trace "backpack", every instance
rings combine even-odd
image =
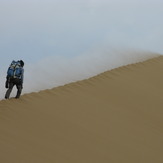
[[[15,61],[13,60],[10,65],[7,72],[7,76],[11,78],[20,78],[21,77],[22,69],[19,61]]]

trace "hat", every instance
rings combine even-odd
[[[24,66],[24,62],[21,60],[19,61],[22,67]]]

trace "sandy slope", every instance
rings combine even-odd
[[[163,56],[156,58],[140,63],[126,66],[109,71],[89,79],[49,90],[24,95],[18,100],[13,99],[0,101],[0,162],[5,163],[109,163],[163,163],[163,71]]]

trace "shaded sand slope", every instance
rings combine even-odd
[[[0,162],[5,163],[109,163],[163,163],[163,71],[163,56],[140,63],[126,66],[103,73],[95,77],[49,90],[23,95],[20,100],[13,99],[0,101]]]

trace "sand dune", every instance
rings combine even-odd
[[[89,79],[69,84],[49,90],[42,91],[38,93],[25,94],[19,100],[13,99],[0,101],[0,162],[3,163],[123,163],[163,163],[163,71],[163,56],[162,56],[142,62],[114,69]]]

